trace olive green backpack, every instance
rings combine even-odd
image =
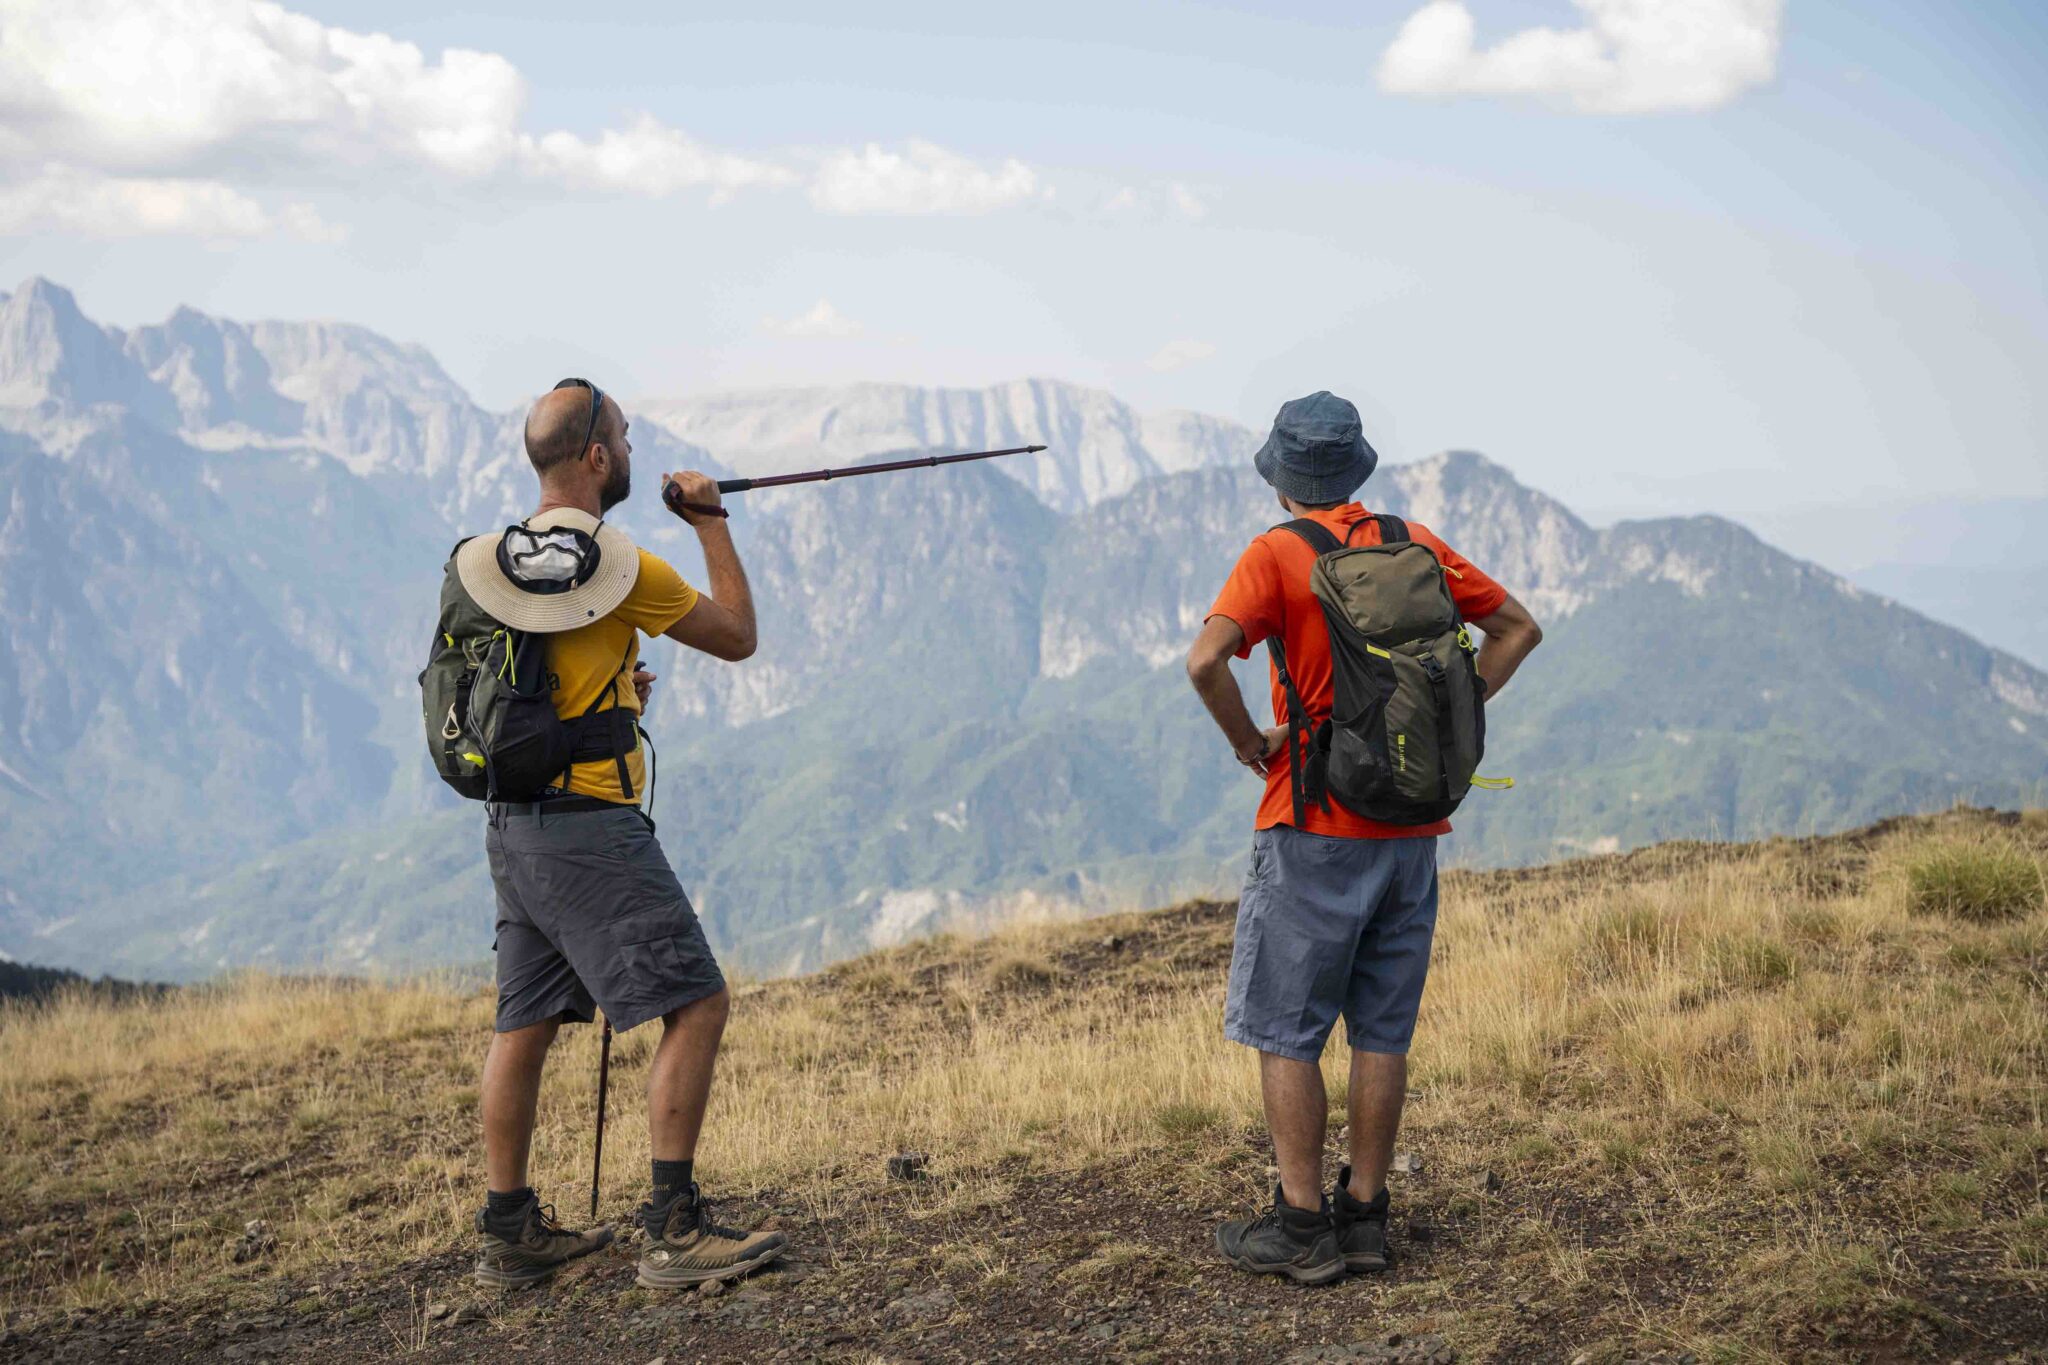
[[[1485,746],[1484,686],[1474,667],[1476,649],[1444,579],[1446,571],[1430,548],[1413,540],[1401,518],[1380,514],[1381,544],[1349,545],[1313,519],[1300,519],[1276,528],[1299,536],[1317,552],[1310,580],[1329,632],[1333,669],[1334,710],[1317,723],[1309,716],[1288,670],[1283,643],[1277,635],[1267,642],[1287,700],[1295,824],[1301,826],[1310,803],[1329,811],[1332,796],[1357,815],[1395,825],[1427,825],[1451,815],[1472,787],[1510,785],[1475,776]]]
[[[620,685],[633,654],[631,641],[611,682],[581,717],[561,718],[554,708],[545,634],[513,630],[486,613],[463,586],[453,552],[445,565],[438,620],[426,668],[419,675],[427,748],[437,774],[460,795],[473,800],[530,801],[564,781],[573,763],[613,760],[624,799],[635,799],[626,757],[646,733],[638,728],[636,712],[620,705]]]

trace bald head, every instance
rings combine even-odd
[[[545,480],[552,474],[582,458],[588,448],[581,443],[590,424],[591,391],[574,386],[553,390],[541,396],[530,408],[525,424],[524,437],[527,454],[538,474]],[[596,426],[589,439],[616,450],[624,416],[616,402],[606,394]]]

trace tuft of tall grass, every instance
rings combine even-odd
[[[2023,917],[2041,909],[2048,900],[2048,881],[2034,855],[2018,845],[2001,839],[1949,838],[1924,845],[1906,860],[1904,868],[1910,908],[1918,915],[1937,915],[1973,922],[2003,921]]]

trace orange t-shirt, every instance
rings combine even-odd
[[[1237,657],[1248,657],[1251,649],[1278,634],[1312,728],[1333,710],[1333,664],[1325,618],[1309,584],[1316,553],[1299,535],[1276,528],[1255,538],[1241,557],[1207,615],[1227,617],[1239,626],[1246,640]],[[1466,620],[1478,620],[1495,612],[1508,596],[1505,589],[1465,560],[1425,527],[1408,520],[1410,538],[1428,547],[1451,573],[1447,579],[1455,605]],[[1304,829],[1310,833],[1351,838],[1398,838],[1449,834],[1448,820],[1424,826],[1389,825],[1354,814],[1332,796],[1330,811],[1309,804]],[[1269,767],[1267,786],[1256,818],[1256,829],[1294,824],[1290,750],[1284,746]],[[1349,544],[1381,544],[1380,527],[1364,507],[1356,502],[1307,514],[1342,541],[1363,521]],[[1275,724],[1287,724],[1287,702],[1275,668],[1269,664]]]

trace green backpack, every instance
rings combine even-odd
[[[643,735],[634,712],[621,706],[619,673],[582,716],[564,720],[554,709],[545,635],[511,629],[485,612],[463,586],[452,553],[444,568],[439,614],[427,666],[419,675],[427,748],[437,774],[460,795],[473,800],[530,801],[565,779],[571,764],[607,759],[615,762],[621,789],[627,801],[635,799],[626,759]],[[630,640],[620,673],[633,653]]]
[[[1349,545],[1314,520],[1300,519],[1276,528],[1300,536],[1316,553],[1310,585],[1326,619],[1333,664],[1334,710],[1318,723],[1307,713],[1288,670],[1282,640],[1274,635],[1267,642],[1287,700],[1295,824],[1300,828],[1310,803],[1329,811],[1331,796],[1362,817],[1397,825],[1428,825],[1450,816],[1473,786],[1507,785],[1475,776],[1485,745],[1484,687],[1474,667],[1475,647],[1445,582],[1445,571],[1430,548],[1412,540],[1401,518],[1380,514],[1381,545]]]

